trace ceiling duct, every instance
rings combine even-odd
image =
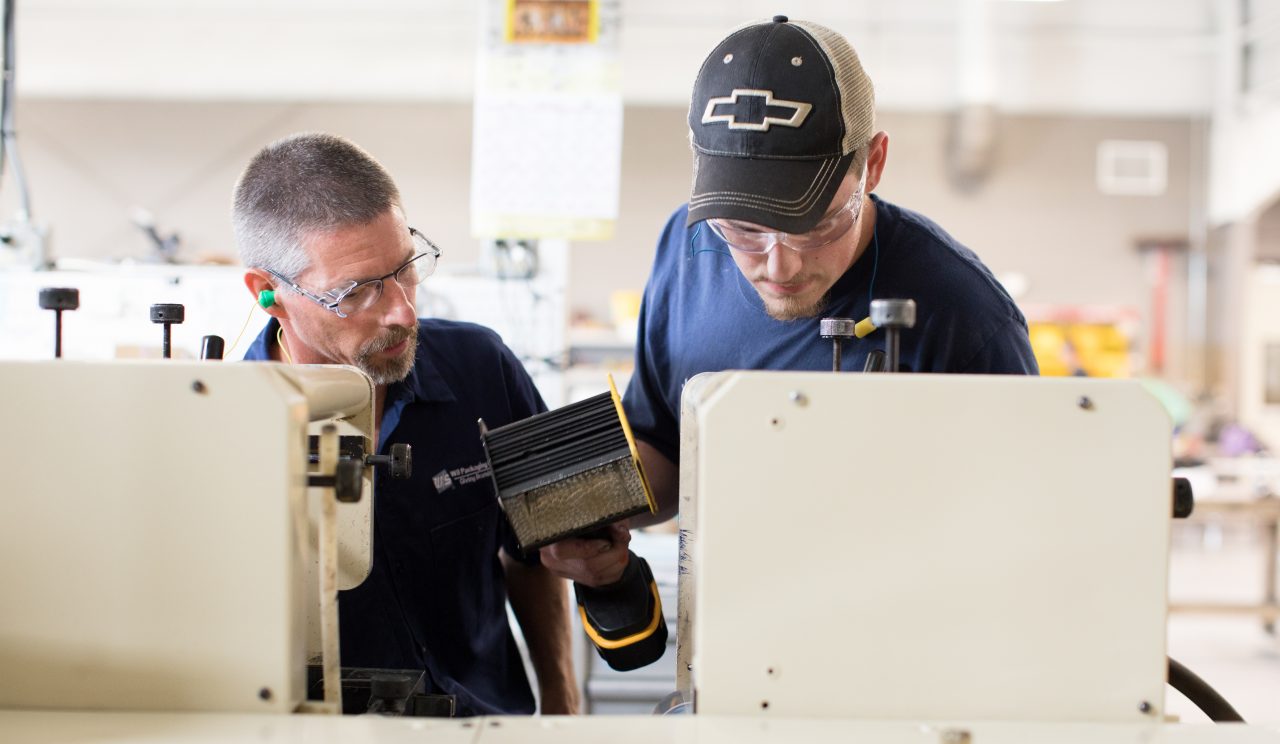
[[[958,100],[948,119],[945,158],[949,180],[955,189],[962,192],[971,192],[979,189],[994,167],[996,138],[999,117],[996,105],[996,88],[994,52],[991,37],[990,4],[985,0],[957,0],[958,22],[957,45]]]
[[[996,137],[999,117],[995,104],[963,104],[950,114],[948,123],[947,152],[947,171],[952,187],[961,192],[977,191],[994,168]]]

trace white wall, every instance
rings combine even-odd
[[[288,104],[196,102],[25,101],[19,109],[20,145],[27,162],[36,217],[51,224],[53,255],[98,258],[144,257],[151,250],[143,234],[128,221],[131,206],[150,208],[163,230],[181,232],[185,261],[214,256],[234,261],[228,215],[231,186],[255,150],[274,138],[301,129],[321,129],[349,136],[380,157],[400,183],[411,220],[445,248],[444,266],[468,266],[479,260],[479,247],[469,230],[470,109],[462,103],[332,103]],[[1133,245],[1142,238],[1186,238],[1191,228],[1194,126],[1185,119],[1012,116],[1001,117],[990,178],[975,193],[957,193],[947,182],[944,157],[948,120],[944,114],[886,112],[879,122],[890,134],[889,165],[879,194],[929,215],[978,252],[996,272],[1019,271],[1031,280],[1025,302],[1118,304],[1146,308],[1148,300],[1144,267]],[[642,287],[651,263],[656,236],[669,213],[688,196],[690,171],[684,107],[630,106],[625,115],[621,214],[614,240],[571,246],[569,306],[607,320],[609,295],[615,289]],[[1107,138],[1159,140],[1169,148],[1170,190],[1158,197],[1104,197],[1093,185],[1096,142]],[[13,189],[0,189],[0,215],[13,213]]]
[[[1216,7],[1221,31],[1217,38],[1212,119],[1211,157],[1212,166],[1209,196],[1209,216],[1214,224],[1247,220],[1280,197],[1280,95],[1279,80],[1270,81],[1271,87],[1249,92],[1242,89],[1243,70],[1240,46],[1251,39],[1269,49],[1272,55],[1280,54],[1280,10],[1270,4],[1258,3],[1259,14],[1270,22],[1266,29],[1243,26],[1238,3],[1221,0]]]
[[[1280,346],[1280,266],[1262,266],[1252,268],[1248,283],[1246,323],[1242,333],[1244,343],[1241,349],[1239,411],[1240,421],[1256,432],[1272,450],[1280,446],[1280,404],[1266,399],[1267,373],[1267,348]]]
[[[1209,207],[1211,221],[1218,224],[1246,219],[1280,197],[1280,104],[1272,108],[1253,112],[1238,111],[1234,108],[1215,113],[1212,126],[1212,169]]]
[[[20,90],[31,96],[73,98],[308,100],[466,100],[472,93],[481,3],[433,0],[21,0],[18,10]],[[1204,113],[1210,106],[1214,20],[1210,0],[1074,0],[1058,3],[993,2],[990,11],[994,89],[1004,110],[1159,115]],[[938,109],[956,101],[961,0],[807,0],[780,5],[774,0],[623,0],[622,53],[624,95],[629,103],[683,104],[696,69],[709,49],[734,25],[782,12],[822,22],[850,36],[878,85],[881,104],[894,109]]]
[[[52,255],[108,259],[145,257],[150,251],[149,243],[129,219],[133,206],[150,209],[162,231],[177,230],[183,238],[182,260],[196,261],[208,258],[235,260],[229,217],[232,188],[242,168],[259,148],[276,138],[298,131],[321,130],[350,137],[372,152],[396,177],[411,221],[444,248],[447,265],[475,263],[479,254],[467,226],[471,137],[470,106],[463,104],[348,103],[344,104],[99,101],[30,101],[22,101],[17,112],[19,146],[29,177],[34,217],[50,224]],[[10,174],[0,194],[0,216],[9,217],[17,206]]]
[[[1231,413],[1242,420],[1257,421],[1263,409],[1256,388],[1260,373],[1257,356],[1260,334],[1270,333],[1266,313],[1271,312],[1275,284],[1264,281],[1254,267],[1259,259],[1280,257],[1275,245],[1275,217],[1266,218],[1266,211],[1280,202],[1280,79],[1252,80],[1253,89],[1244,86],[1242,44],[1251,43],[1272,55],[1280,54],[1280,7],[1273,3],[1251,3],[1252,23],[1241,15],[1241,4],[1232,0],[1219,0],[1214,6],[1219,32],[1215,57],[1214,100],[1211,126],[1208,219],[1216,229],[1210,267],[1212,280],[1209,347],[1217,364],[1210,365],[1211,377]]]

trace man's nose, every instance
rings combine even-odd
[[[803,260],[799,253],[782,242],[775,235],[774,240],[767,253],[768,280],[780,283],[785,283],[795,277],[802,270]]]
[[[384,318],[384,325],[395,325],[412,328],[416,326],[416,287],[405,287],[395,280],[385,280],[384,291],[380,303]]]

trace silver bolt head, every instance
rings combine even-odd
[[[910,328],[914,327],[916,320],[916,305],[914,300],[906,299],[881,299],[870,302],[870,312],[871,322],[877,327],[889,327]]]
[[[825,339],[840,338],[855,338],[857,321],[852,319],[831,317],[829,318],[824,318],[820,320],[820,336]]]

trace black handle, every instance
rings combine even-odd
[[[210,360],[220,360],[223,358],[224,346],[224,341],[220,336],[214,335],[206,335],[202,339],[201,359]]]
[[[1192,514],[1194,507],[1194,497],[1192,487],[1189,480],[1183,477],[1173,477],[1172,482],[1172,518],[1187,518]]]
[[[39,304],[42,309],[55,311],[55,358],[62,358],[62,311],[67,310],[76,310],[79,306],[78,288],[44,288],[39,291]]]
[[[610,667],[618,671],[628,671],[653,663],[665,653],[668,632],[656,584],[647,561],[628,550],[629,562],[621,578],[613,584],[594,588],[575,583],[574,588],[577,602],[582,611],[586,631],[597,651]]]
[[[364,463],[369,466],[384,465],[389,466],[389,473],[392,478],[403,479],[411,477],[412,473],[412,460],[411,445],[404,443],[397,443],[390,445],[389,455],[369,455],[364,458]]]
[[[185,309],[182,304],[153,304],[150,308],[150,318],[152,323],[163,324],[163,358],[171,358],[171,325],[184,323]]]

